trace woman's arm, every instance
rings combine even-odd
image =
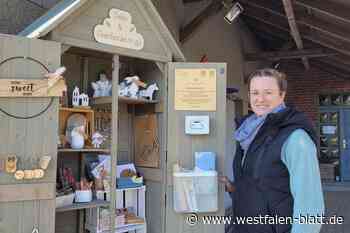
[[[317,149],[314,143],[308,134],[303,129],[297,129],[290,135],[284,144],[282,150],[282,160],[288,169],[290,177],[290,188],[294,199],[293,214],[293,218],[298,219],[302,216],[315,216],[324,214],[324,202],[321,182],[317,154]],[[321,228],[321,224],[299,224],[295,222],[293,224],[291,233],[319,233]]]

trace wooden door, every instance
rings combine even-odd
[[[16,155],[17,161],[17,170],[32,170],[39,167],[38,162],[39,158],[45,155],[50,156],[51,160],[42,179],[30,179],[16,180],[13,173],[7,173],[2,165],[0,173],[0,233],[53,233],[55,221],[55,196],[58,122],[58,97],[21,97],[19,98],[0,98],[0,140],[0,159],[2,163],[10,156]],[[59,43],[0,34],[0,79],[42,79],[47,71],[55,71],[60,65],[60,55],[61,47]],[[38,117],[32,117],[41,112]],[[31,119],[18,119],[22,117]]]
[[[173,179],[172,175],[174,163],[178,162],[180,166],[190,169],[194,167],[195,163],[194,158],[194,152],[209,151],[216,153],[216,169],[219,173],[223,173],[224,169],[226,122],[226,64],[220,63],[170,63],[168,69],[168,108],[167,151],[167,173],[166,196],[166,224],[165,229],[166,233],[202,232],[207,233],[218,232],[216,233],[224,232],[224,224],[213,225],[205,225],[200,222],[192,225],[188,224],[186,220],[187,214],[176,213],[174,210],[173,195]],[[210,129],[208,135],[191,135],[185,134],[185,117],[189,115],[204,115],[209,116],[210,122]],[[223,186],[220,184],[218,196],[218,212],[206,213],[206,215],[224,215],[224,193]],[[205,214],[198,214],[199,219]]]

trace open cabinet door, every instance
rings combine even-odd
[[[58,97],[14,97],[8,98],[0,97],[0,137],[1,141],[0,146],[0,189],[0,233],[53,233],[55,221],[55,196],[57,149],[58,115]],[[43,79],[48,70],[53,73],[60,65],[61,47],[59,43],[0,34],[0,81],[6,79],[27,79],[31,82],[35,79]],[[51,160],[41,179],[29,171],[40,168],[39,159],[45,155],[50,156]],[[26,170],[25,179],[15,179],[14,170]],[[30,119],[17,119],[22,117]]]
[[[214,152],[216,155],[216,171],[222,174],[224,169],[225,147],[226,123],[226,63],[170,63],[168,67],[168,114],[167,147],[167,173],[166,196],[166,233],[204,232],[208,233],[217,232],[217,233],[224,232],[224,224],[212,224],[204,225],[200,220],[201,216],[206,215],[224,215],[224,208],[223,203],[224,193],[223,186],[219,184],[218,193],[218,200],[217,211],[208,213],[198,213],[199,218],[197,224],[189,224],[186,218],[188,214],[175,212],[174,208],[173,187],[173,166],[176,162],[182,167],[189,169],[193,169],[195,165],[195,152]],[[185,122],[186,116],[209,116],[209,133],[198,131],[196,125],[192,128],[188,127],[189,132],[185,133]],[[186,202],[183,198],[181,201]],[[194,124],[199,123],[195,121]]]

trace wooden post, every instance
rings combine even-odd
[[[118,142],[118,102],[119,82],[118,84],[119,78],[119,56],[114,54],[113,58],[113,62],[112,83],[112,132],[111,155],[111,165],[110,186],[111,184],[110,191],[110,223],[111,231],[109,232],[114,232],[115,224],[115,219],[116,197],[116,166],[117,162]]]

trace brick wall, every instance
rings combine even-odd
[[[302,64],[299,62],[286,62],[280,65],[280,69],[287,74],[288,78],[288,88],[286,100],[287,104],[292,104],[298,109],[304,112],[309,116],[312,121],[316,122],[317,120],[318,109],[317,102],[318,95],[323,92],[350,92],[350,74],[348,79],[344,78],[338,77],[333,74],[328,73],[312,65],[310,70],[306,71]]]

